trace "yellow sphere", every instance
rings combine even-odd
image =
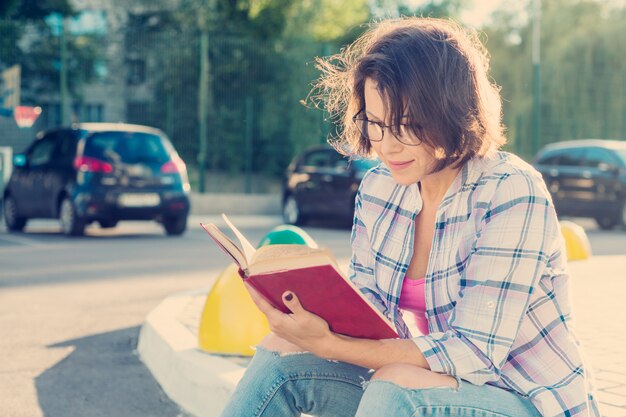
[[[564,220],[560,222],[561,227],[561,231],[565,241],[566,251],[568,261],[583,260],[588,259],[591,255],[591,247],[584,229],[579,225],[573,222]]]
[[[231,264],[218,277],[212,289],[207,296],[201,317],[198,335],[200,349],[212,353],[251,356],[255,353],[252,347],[257,345],[270,331],[267,320],[254,304],[247,291],[240,276],[236,265]]]

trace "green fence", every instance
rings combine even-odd
[[[324,143],[331,126],[321,110],[309,108],[302,104],[318,74],[313,59],[339,51],[341,44],[315,42],[306,37],[283,36],[268,38],[208,33],[207,51],[208,55],[206,108],[203,112],[198,98],[201,90],[201,33],[196,29],[151,26],[150,20],[131,19],[121,27],[95,33],[67,33],[64,38],[48,24],[20,23],[0,20],[0,71],[19,63],[22,67],[22,104],[41,105],[44,111],[33,131],[62,123],[61,96],[66,96],[66,121],[123,121],[157,126],[168,134],[188,166],[193,184],[198,185],[202,118],[206,122],[205,183],[207,191],[235,192],[246,191],[258,192],[277,191],[280,175],[294,154],[309,146]],[[509,148],[529,160],[541,145],[560,140],[582,138],[626,138],[626,42],[620,41],[626,28],[625,11],[619,16],[604,16],[595,9],[578,10],[582,4],[559,8],[548,2],[544,11],[542,42],[540,140],[532,141],[532,67],[530,57],[530,26],[514,27],[503,18],[486,31],[485,41],[492,58],[493,78],[502,87],[504,119],[508,129]],[[62,67],[67,73],[67,92],[63,95],[59,80]],[[11,139],[5,129],[0,129],[0,146],[11,145]]]

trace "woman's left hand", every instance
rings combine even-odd
[[[253,301],[256,305],[267,318],[271,331],[278,336],[318,356],[323,357],[324,352],[333,335],[326,321],[320,317],[304,309],[295,294],[288,291],[283,294],[282,298],[284,303],[291,312],[286,314],[275,308],[260,295],[253,287],[246,283],[244,283]]]

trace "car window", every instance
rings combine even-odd
[[[53,155],[54,161],[60,164],[71,164],[75,156],[77,143],[77,139],[73,131],[61,131],[57,133],[56,143],[56,147]]]
[[[165,163],[170,159],[167,145],[163,139],[159,136],[152,134],[140,132],[116,132],[96,132],[87,137],[84,150],[84,155],[103,160],[108,160],[113,162],[134,163]]]
[[[558,165],[565,166],[581,166],[584,158],[585,150],[584,148],[574,148],[568,149],[563,150],[558,161]]]
[[[45,137],[36,142],[29,152],[29,165],[32,167],[42,166],[47,164],[51,161],[55,145],[54,139],[50,136],[45,136]]]
[[[587,148],[583,161],[583,165],[587,167],[596,168],[600,167],[603,165],[606,167],[618,167],[618,162],[614,156],[608,151],[604,149],[593,147],[595,148]]]
[[[615,149],[616,153],[621,160],[622,162],[621,166],[626,166],[626,149]]]
[[[302,167],[315,168],[328,168],[335,167],[338,162],[342,159],[340,155],[332,151],[315,151],[310,153],[305,156],[302,162]]]
[[[547,151],[547,152],[540,156],[538,160],[537,159],[537,164],[544,165],[558,165],[562,152],[558,151]]]

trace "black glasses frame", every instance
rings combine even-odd
[[[362,109],[352,117],[352,119],[357,129],[361,134],[366,139],[371,142],[381,142],[384,138],[385,130],[389,130],[391,135],[397,140],[401,143],[408,146],[418,146],[422,144],[422,141],[418,139],[418,143],[412,142],[407,142],[400,137],[393,133],[392,129],[393,125],[385,125],[380,122],[373,121],[369,119],[363,115],[364,109]],[[367,130],[362,126],[360,126],[360,122],[362,124],[369,123],[373,123],[379,126],[381,130],[381,135],[380,139],[371,139],[367,133],[366,134]],[[411,125],[406,123],[401,123],[400,126],[406,127]]]

